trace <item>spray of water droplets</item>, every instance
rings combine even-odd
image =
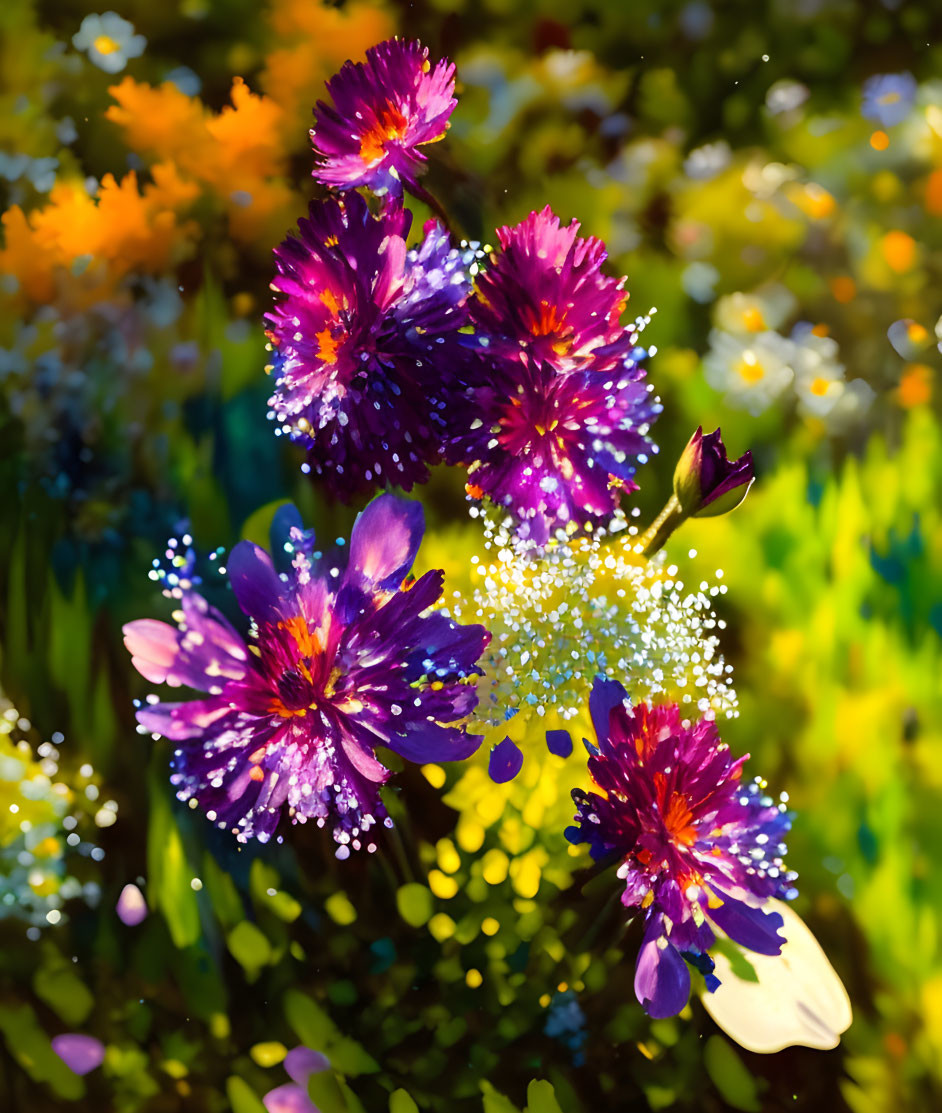
[[[65,741],[60,731],[53,734],[50,740],[34,743],[35,729],[0,692],[0,920],[10,917],[29,923],[28,938],[38,939],[41,928],[55,926],[67,920],[65,906],[70,900],[81,899],[93,907],[100,898],[100,886],[94,878],[95,866],[106,853],[88,837],[95,828],[107,828],[115,823],[119,807],[114,800],[101,800],[101,790],[92,766],[86,763],[64,776],[60,775],[60,749]]]
[[[470,513],[483,521],[485,558],[472,557],[474,587],[470,594],[454,592],[446,610],[455,620],[482,622],[493,634],[482,661],[486,673],[479,683],[479,719],[493,728],[517,714],[572,720],[584,712],[593,679],[600,673],[619,679],[634,700],[673,698],[704,713],[739,715],[731,668],[720,651],[718,633],[726,624],[713,612],[713,600],[726,586],[703,581],[691,589],[679,577],[679,569],[662,554],[647,562],[636,550],[637,532],[619,511],[608,526],[589,536],[566,537],[562,531],[546,549],[529,548],[514,537],[512,520],[472,506]]]

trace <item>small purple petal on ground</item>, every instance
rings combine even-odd
[[[310,1075],[328,1069],[330,1065],[328,1060],[324,1055],[305,1046],[301,1045],[288,1052],[283,1064],[286,1071],[295,1083],[304,1088]]]
[[[120,920],[127,926],[135,926],[142,922],[148,914],[148,908],[144,897],[137,885],[133,884],[126,884],[122,890],[116,905],[116,912]]]
[[[105,1046],[97,1039],[88,1035],[68,1033],[54,1037],[51,1041],[52,1049],[74,1074],[85,1075],[100,1066],[105,1056]]]
[[[546,733],[546,744],[549,751],[554,754],[561,757],[567,757],[571,755],[573,750],[573,744],[571,736],[568,731],[560,729],[548,730]]]
[[[264,1095],[262,1101],[268,1113],[319,1113],[317,1108],[301,1086],[291,1083],[280,1086]]]
[[[492,748],[489,758],[489,764],[488,769],[491,779],[497,783],[505,783],[513,779],[520,771],[523,761],[523,753],[508,736],[503,741]]]

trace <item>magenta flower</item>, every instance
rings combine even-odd
[[[548,205],[541,212],[533,212],[517,226],[500,228],[497,233],[501,249],[476,281],[475,294],[469,305],[470,316],[491,357],[497,355],[520,362],[545,364],[558,371],[581,370],[612,372],[623,370],[626,360],[633,365],[645,354],[637,348],[638,332],[620,322],[629,297],[624,289],[626,280],[605,276],[600,267],[607,257],[604,243],[593,237],[579,238],[577,221],[564,228]]]
[[[793,899],[795,874],[785,870],[783,840],[792,820],[787,810],[764,794],[763,781],[741,786],[742,767],[747,757],[733,761],[712,720],[685,721],[676,705],[629,707],[622,684],[599,677],[592,690],[590,710],[599,745],[590,748],[589,771],[600,792],[573,791],[577,825],[565,831],[571,843],[588,842],[593,858],[619,861],[618,876],[625,882],[622,904],[643,914],[644,936],[636,967],[634,991],[648,1014],[660,1018],[678,1013],[686,1004],[690,989],[688,963],[705,974],[709,989],[718,986],[708,952],[717,928],[743,947],[765,955],[779,954],[783,943],[781,914],[763,909],[770,897]]]
[[[453,400],[458,371],[467,358],[457,332],[466,323],[464,306],[470,288],[462,253],[451,249],[446,233],[436,222],[427,223],[425,241],[414,251],[405,247],[412,214],[395,206],[374,218],[362,197],[354,193],[343,199],[311,203],[309,218],[299,221],[300,236],[287,239],[275,252],[277,271],[272,287],[284,296],[267,316],[273,348],[276,387],[269,406],[282,431],[309,449],[308,470],[326,481],[336,495],[345,500],[360,492],[388,483],[407,489],[428,477],[427,464],[439,458],[448,404]]]
[[[416,763],[460,760],[471,755],[481,742],[461,725],[478,700],[470,679],[489,636],[482,626],[461,626],[437,613],[426,613],[442,594],[442,572],[428,572],[410,586],[403,583],[425,530],[421,505],[383,494],[356,518],[347,555],[314,553],[312,536],[304,532],[292,507],[278,513],[273,529],[288,539],[273,549],[294,559],[280,575],[267,552],[243,541],[229,554],[228,573],[238,604],[253,624],[248,642],[195,591],[182,591],[178,629],[149,618],[129,623],[123,631],[136,668],[150,681],[207,692],[205,698],[144,706],[136,716],[143,727],[176,743],[171,779],[181,800],[194,799],[218,827],[232,829],[239,840],[271,838],[284,808],[295,822],[331,823],[339,857],[348,857],[351,849],[376,850],[371,829],[379,821],[391,826],[378,791],[390,774],[374,754],[379,744]]]
[[[599,239],[579,237],[577,222],[564,229],[549,207],[497,232],[501,250],[478,278],[468,306],[478,358],[470,367],[464,402],[453,408],[447,458],[468,468],[468,493],[473,497],[487,497],[518,519],[518,535],[542,545],[556,529],[572,530],[612,515],[623,491],[635,490],[634,469],[652,449],[647,433],[660,407],[644,380],[637,330],[620,323],[627,298],[623,281],[602,274],[606,251]]]
[[[633,478],[636,463],[644,461],[651,446],[646,434],[657,408],[636,364],[608,373],[574,372],[559,374],[546,364],[540,366],[507,362],[493,366],[489,380],[467,391],[467,404],[457,407],[448,458],[468,466],[467,492],[476,499],[486,496],[518,520],[518,534],[542,546],[556,529],[580,526],[609,517],[617,506],[621,492],[637,490]]]
[[[707,517],[720,515],[736,508],[744,499],[755,478],[751,454],[748,450],[738,460],[728,461],[720,430],[705,436],[699,427],[688,443],[675,469],[674,478],[674,493],[685,516]]]
[[[403,185],[414,187],[427,159],[418,147],[444,138],[456,101],[454,97],[455,65],[443,59],[432,68],[425,48],[417,41],[389,40],[367,50],[365,63],[348,62],[326,84],[335,106],[319,101],[315,109],[315,125],[311,132],[312,147],[320,158],[313,175],[325,185],[345,190],[364,186],[379,194],[400,197]]]

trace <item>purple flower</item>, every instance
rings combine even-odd
[[[82,1034],[68,1033],[53,1037],[51,1041],[52,1049],[73,1073],[80,1075],[88,1074],[102,1064],[105,1054],[105,1048],[101,1041],[94,1037]]]
[[[391,39],[367,50],[365,63],[349,62],[326,84],[335,106],[319,101],[315,109],[315,126],[310,133],[314,149],[320,160],[313,174],[323,184],[345,190],[365,186],[377,193],[400,197],[403,185],[414,187],[427,159],[418,146],[442,139],[449,125],[449,119],[454,108],[455,65],[444,59],[432,67],[428,59],[428,50],[417,41]]]
[[[466,323],[464,306],[470,287],[461,251],[452,250],[443,227],[429,221],[423,243],[411,252],[405,247],[412,214],[395,206],[374,217],[361,196],[353,193],[342,199],[311,203],[309,218],[299,220],[300,236],[287,239],[275,252],[277,272],[271,287],[284,296],[267,316],[277,384],[269,405],[282,430],[309,449],[309,462],[304,469],[324,479],[342,500],[387,482],[407,489],[428,477],[427,464],[439,456],[448,403],[454,396],[455,377],[466,356],[457,332]]]
[[[628,300],[624,278],[619,280],[602,274],[601,265],[607,257],[604,243],[593,237],[579,238],[577,221],[564,228],[548,205],[514,227],[501,227],[497,233],[501,249],[477,280],[474,297],[469,305],[471,318],[491,357],[497,355],[524,363],[546,364],[558,371],[589,369],[599,372],[621,370],[626,360],[632,363],[645,354],[636,348],[638,336],[633,327],[622,326],[620,319]]]
[[[145,618],[123,628],[135,667],[150,681],[205,691],[206,698],[145,706],[136,716],[143,727],[176,743],[171,780],[181,801],[193,799],[220,828],[232,828],[240,840],[270,838],[285,807],[294,821],[331,822],[339,858],[364,845],[376,849],[370,829],[380,820],[391,826],[378,792],[390,774],[374,754],[379,744],[416,763],[466,759],[481,742],[460,723],[477,704],[476,689],[469,680],[489,636],[482,626],[461,626],[437,613],[427,613],[442,593],[442,572],[430,571],[410,585],[404,583],[425,529],[421,505],[386,494],[375,499],[355,521],[347,555],[314,553],[312,535],[301,530],[296,512],[280,512],[272,529],[289,539],[274,552],[294,557],[280,576],[267,551],[243,541],[229,554],[228,573],[238,604],[253,622],[248,642],[196,592],[182,591],[177,628]]]
[[[468,391],[466,405],[455,410],[465,429],[455,429],[450,442],[449,458],[468,467],[467,491],[473,498],[487,496],[518,519],[518,534],[542,546],[557,528],[571,529],[612,515],[621,492],[638,489],[632,479],[636,462],[643,462],[650,447],[646,432],[657,408],[643,379],[643,371],[631,363],[603,374],[585,371],[558,373],[549,366],[506,362],[493,366],[489,379]]]
[[[736,461],[728,461],[720,429],[705,436],[699,426],[685,448],[676,466],[673,481],[675,495],[685,516],[707,517],[720,515],[736,508],[745,498],[755,478],[751,454],[748,450]]]
[[[602,274],[606,251],[600,240],[579,237],[576,221],[564,228],[549,206],[515,226],[497,231],[501,249],[478,279],[468,306],[478,359],[470,368],[464,403],[453,407],[447,459],[468,466],[468,493],[475,498],[486,496],[519,519],[518,535],[543,545],[554,530],[578,528],[611,515],[623,490],[633,491],[635,466],[652,447],[646,433],[660,407],[645,382],[637,331],[619,321],[627,300],[623,281]]]
[[[781,914],[762,909],[771,897],[791,899],[796,893],[781,857],[786,851],[782,841],[792,822],[789,813],[765,794],[763,781],[741,786],[742,767],[747,757],[733,761],[712,720],[684,721],[677,705],[629,706],[621,683],[599,677],[592,690],[590,708],[599,746],[590,748],[589,771],[601,793],[573,790],[577,825],[565,831],[571,842],[588,842],[593,858],[619,860],[618,876],[625,882],[622,904],[643,914],[644,936],[636,966],[635,992],[649,1016],[662,1017],[677,1014],[686,1004],[690,989],[688,963],[705,974],[709,989],[718,986],[708,952],[718,928],[737,943],[760,954],[777,955],[783,943]]]
[[[906,118],[913,103],[918,85],[912,74],[906,72],[898,74],[874,75],[863,84],[863,95],[862,114],[865,118],[877,120],[882,127],[891,127],[901,122]]]

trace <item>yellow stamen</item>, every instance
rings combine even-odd
[[[111,37],[106,35],[98,35],[95,39],[92,45],[94,50],[98,53],[105,56],[110,55],[116,52],[120,49],[119,43]]]

